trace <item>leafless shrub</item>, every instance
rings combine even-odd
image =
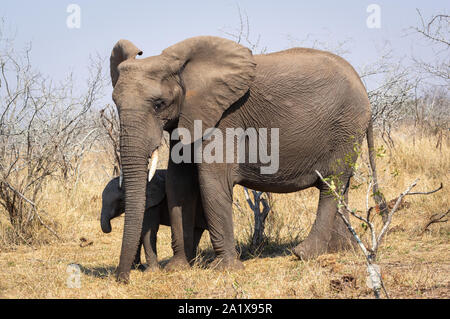
[[[30,61],[30,45],[22,52],[15,52],[12,39],[0,38],[0,203],[7,213],[17,240],[28,243],[33,242],[33,229],[38,225],[44,226],[56,236],[55,232],[44,219],[39,205],[45,185],[50,177],[57,177],[64,180],[73,179],[77,180],[81,160],[96,138],[96,129],[89,120],[92,107],[99,98],[103,82],[103,78],[100,61],[90,67],[91,76],[87,83],[87,91],[83,94],[75,95],[71,75],[63,83],[55,84],[33,68]]]
[[[254,214],[254,229],[252,238],[250,248],[251,253],[255,253],[259,251],[264,243],[265,239],[264,233],[265,227],[265,222],[268,215],[271,210],[273,200],[272,199],[272,195],[268,193],[252,190],[253,200],[251,199],[248,188],[244,188],[245,196],[247,202]]]
[[[423,229],[420,234],[421,235],[422,235],[428,230],[429,226],[430,226],[435,223],[444,223],[448,221],[448,219],[444,219],[450,214],[450,210],[448,210],[444,213],[438,214],[433,214],[423,228]]]
[[[420,71],[424,72],[428,75],[445,81],[447,86],[450,81],[450,62],[448,54],[450,45],[450,41],[449,37],[450,33],[450,16],[446,14],[437,14],[432,16],[426,21],[419,10],[417,9],[420,21],[420,26],[411,28],[416,32],[420,34],[430,44],[434,54],[434,61],[425,61],[421,59],[413,58]]]
[[[411,76],[412,74],[399,61],[393,60],[392,51],[388,49],[380,55],[378,59],[373,63],[363,66],[359,71],[360,77],[368,88],[368,81],[371,81],[372,87],[368,89],[368,95],[372,110],[372,117],[375,127],[379,128],[383,140],[388,146],[393,147],[394,142],[391,136],[392,130],[396,126],[407,117],[410,108],[416,82]]]
[[[442,143],[449,128],[450,114],[450,97],[447,89],[439,86],[435,86],[426,88],[421,97],[415,97],[413,106],[414,114],[414,129],[413,142],[415,145],[416,135],[423,136],[424,133],[428,133],[437,137],[436,144],[436,148],[442,149]]]
[[[116,176],[120,173],[121,164],[120,155],[119,134],[120,124],[116,108],[109,104],[100,111],[100,123],[103,128],[103,132],[106,136],[105,143],[102,144],[106,147],[105,151],[109,154],[112,154],[113,161],[112,165],[113,169],[113,175]]]
[[[242,230],[245,234],[245,245],[248,245],[248,253],[255,255],[261,252],[268,241],[269,237],[272,234],[266,232],[266,220],[273,208],[275,202],[271,193],[257,191],[249,189],[245,187],[243,189],[245,200],[247,202],[248,206],[253,213],[253,222],[248,210],[239,200],[237,196],[234,197],[233,204],[239,214],[247,220],[246,227]]]
[[[232,28],[224,28],[220,31],[230,38],[238,43],[245,45],[253,51],[253,53],[263,54],[267,52],[267,47],[261,46],[261,35],[257,35],[255,40],[251,35],[249,18],[245,10],[243,13],[239,6],[237,6],[239,18],[239,27],[231,29]]]
[[[307,34],[304,38],[299,38],[291,35],[287,35],[288,42],[290,47],[304,47],[331,52],[335,54],[340,56],[344,56],[349,53],[350,53],[350,49],[348,47],[352,39],[347,39],[339,41],[335,41],[331,33],[329,32],[319,34]]]
[[[450,67],[449,50],[450,42],[449,38],[450,32],[450,20],[449,15],[443,13],[432,15],[429,19],[425,19],[420,11],[417,9],[418,16],[420,21],[418,26],[409,28],[414,36],[419,34],[426,43],[433,56],[433,61],[426,61],[413,56],[414,67],[417,73],[417,84],[415,88],[415,95],[413,104],[414,130],[413,140],[415,145],[416,133],[421,136],[425,133],[437,136],[436,148],[442,149],[442,143],[449,129],[450,109],[450,103],[448,93],[448,89],[450,78]]]

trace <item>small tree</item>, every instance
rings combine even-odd
[[[411,78],[412,74],[408,69],[403,66],[401,62],[395,60],[392,56],[392,51],[386,48],[379,56],[376,61],[360,68],[359,72],[361,80],[365,83],[366,87],[369,87],[367,82],[371,81],[372,87],[368,88],[368,95],[372,111],[372,118],[374,125],[380,132],[383,140],[390,148],[394,147],[394,141],[391,135],[393,128],[397,127],[406,118],[411,107],[416,80]]]
[[[449,33],[450,35],[450,16],[446,14],[435,14],[426,20],[417,8],[419,19],[419,25],[411,28],[413,35],[419,35],[420,37],[432,53],[433,60],[426,60],[413,56],[412,59],[417,73],[418,83],[415,88],[414,113],[414,143],[417,130],[422,134],[427,131],[437,137],[436,148],[441,149],[444,138],[449,129],[450,109],[450,101],[448,93],[448,89],[450,82],[450,66],[448,55],[450,44]]]
[[[265,231],[265,222],[268,215],[272,208],[273,204],[272,197],[271,193],[268,193],[252,190],[251,191],[253,195],[253,200],[252,200],[248,189],[244,186],[245,197],[250,208],[254,214],[254,228],[250,247],[250,251],[254,253],[260,250],[265,240],[264,229]]]
[[[100,111],[100,120],[103,131],[106,136],[106,140],[104,144],[107,148],[107,153],[113,154],[113,175],[115,176],[119,175],[121,168],[119,137],[120,124],[116,108],[109,104]]]
[[[450,41],[449,37],[450,31],[450,16],[446,14],[438,14],[431,16],[426,22],[418,8],[417,10],[420,21],[420,26],[411,28],[419,34],[432,46],[434,53],[434,61],[430,62],[421,59],[413,58],[420,71],[425,73],[432,77],[442,80],[448,85],[450,81],[450,64],[448,58],[448,50],[450,46]]]

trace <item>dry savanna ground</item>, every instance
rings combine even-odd
[[[110,178],[107,173],[111,171],[103,154],[92,154],[84,160],[82,173],[77,182],[68,185],[53,179],[46,187],[46,192],[42,202],[46,220],[55,228],[61,238],[57,239],[44,228],[35,231],[42,243],[31,246],[10,244],[11,230],[5,212],[0,210],[0,298],[372,298],[372,293],[366,284],[366,266],[360,250],[325,255],[307,262],[298,261],[290,250],[306,237],[315,217],[318,192],[312,189],[285,195],[274,195],[275,201],[266,226],[267,244],[257,256],[249,255],[248,244],[252,229],[253,215],[246,205],[242,189],[237,185],[235,198],[247,212],[234,210],[235,230],[238,247],[245,265],[245,270],[233,272],[220,272],[206,268],[213,252],[207,232],[202,239],[198,261],[191,270],[167,273],[163,271],[150,272],[132,271],[130,285],[117,284],[112,274],[118,262],[122,237],[123,217],[113,220],[111,234],[102,234],[99,222],[102,189]],[[393,298],[450,298],[450,232],[449,223],[434,223],[423,233],[424,227],[432,215],[448,211],[450,160],[448,137],[440,150],[435,148],[436,137],[422,137],[413,145],[410,132],[406,128],[394,136],[395,148],[385,156],[377,160],[380,183],[387,199],[396,198],[416,177],[420,178],[416,191],[434,189],[443,181],[445,189],[428,196],[410,196],[405,199],[409,203],[394,216],[392,227],[380,249],[378,261],[387,290]],[[172,254],[170,246],[170,229],[162,225],[158,238],[159,264],[164,265]],[[350,191],[350,206],[364,210],[366,193],[365,186]],[[77,263],[81,269],[80,288],[68,288],[67,281],[71,274],[67,265]],[[361,223],[353,219],[352,223],[363,238],[367,238]],[[377,145],[383,144],[379,139]]]

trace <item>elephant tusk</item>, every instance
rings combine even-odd
[[[158,160],[158,149],[157,149],[152,153],[150,161],[151,162],[150,167],[148,174],[148,181],[150,182],[154,175],[155,174]]]
[[[121,172],[120,170],[119,181],[119,188],[122,188],[123,176],[122,170]]]

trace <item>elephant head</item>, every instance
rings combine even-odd
[[[100,220],[101,224],[101,228],[104,233],[111,233],[111,220],[119,216],[125,212],[125,190],[120,185],[119,177],[116,177],[107,184],[102,193],[102,201],[101,216]],[[157,170],[153,179],[147,184],[146,193],[146,198],[145,211],[152,207],[159,205],[165,198],[165,170]]]
[[[125,225],[120,260],[117,275],[118,280],[128,281],[129,272],[138,243],[144,208],[148,159],[160,145],[163,130],[171,131],[176,128],[185,128],[194,136],[194,120],[201,120],[204,129],[216,126],[224,111],[228,108],[248,91],[250,84],[254,77],[256,67],[250,50],[232,41],[216,37],[203,36],[187,39],[166,49],[159,55],[141,59],[135,57],[143,53],[128,40],[119,40],[113,49],[110,60],[111,76],[113,87],[113,99],[118,109],[120,120],[120,145],[125,191]]]

